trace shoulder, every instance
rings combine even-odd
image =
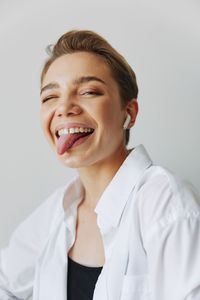
[[[48,238],[52,230],[55,226],[57,221],[62,219],[64,213],[63,204],[63,200],[65,192],[67,191],[69,187],[71,182],[69,182],[63,185],[62,185],[57,188],[44,199],[42,203],[38,206],[18,225],[14,231],[12,235],[11,241],[20,240],[22,237],[24,241],[28,242],[30,241],[34,246],[36,250],[40,248],[45,242]]]
[[[199,197],[199,193],[195,187],[188,181],[182,178],[168,169],[160,166],[150,166],[144,173],[137,185],[138,194],[143,196],[142,198],[152,204],[157,200],[156,204],[161,204],[170,200],[170,204],[178,208],[199,209],[199,203],[200,199]]]
[[[144,228],[150,228],[157,225],[165,227],[179,218],[200,216],[200,198],[199,193],[195,187],[190,183],[168,169],[160,166],[155,166],[153,165],[145,171],[143,175],[137,185],[136,200],[138,207],[141,222]]]
[[[24,295],[30,293],[31,287],[30,283],[33,282],[36,265],[48,242],[55,234],[55,230],[61,228],[64,213],[63,204],[63,199],[65,195],[71,188],[72,181],[59,187],[53,192],[28,216],[17,226],[10,237],[8,245],[0,250],[0,273],[5,274],[9,282],[10,286],[20,287],[20,296],[22,292]],[[17,289],[15,292],[18,293]]]

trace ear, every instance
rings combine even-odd
[[[139,109],[137,99],[133,98],[135,99],[133,99],[127,103],[126,108],[127,115],[128,113],[131,117],[131,121],[129,123],[128,128],[130,128],[134,125],[138,112]]]

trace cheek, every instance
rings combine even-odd
[[[112,123],[113,120],[115,116],[115,112],[113,110],[113,106],[110,98],[105,98],[105,100],[98,105],[97,105],[95,109],[94,114],[96,116],[97,122],[102,123],[101,125],[104,126],[108,124]]]
[[[105,106],[99,108],[98,115],[99,115],[99,119],[101,119],[101,125],[105,130],[109,131],[111,130],[112,132],[116,130],[120,130],[118,129],[121,128],[121,121],[122,117],[120,108],[115,104],[117,103],[108,103],[111,101],[107,102]]]

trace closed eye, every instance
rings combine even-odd
[[[88,96],[92,95],[90,96],[94,95],[98,95],[96,96],[101,95],[102,95],[102,93],[95,91],[87,91],[80,93],[81,96],[85,96],[90,95]],[[40,101],[43,103],[44,103],[52,99],[57,98],[56,96],[49,96]]]
[[[53,96],[50,96],[45,98],[42,100],[42,103],[44,103],[49,100],[57,97]]]

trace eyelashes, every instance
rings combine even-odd
[[[79,94],[82,95],[98,95],[96,96],[101,95],[102,95],[102,93],[93,91],[87,91]]]
[[[99,96],[104,95],[100,92],[94,91],[86,91],[82,92],[78,95],[83,96]],[[52,99],[59,98],[56,96],[49,96],[41,100],[42,103],[44,103]]]
[[[51,99],[52,99],[57,97],[48,97],[44,98],[41,102],[44,103]]]

